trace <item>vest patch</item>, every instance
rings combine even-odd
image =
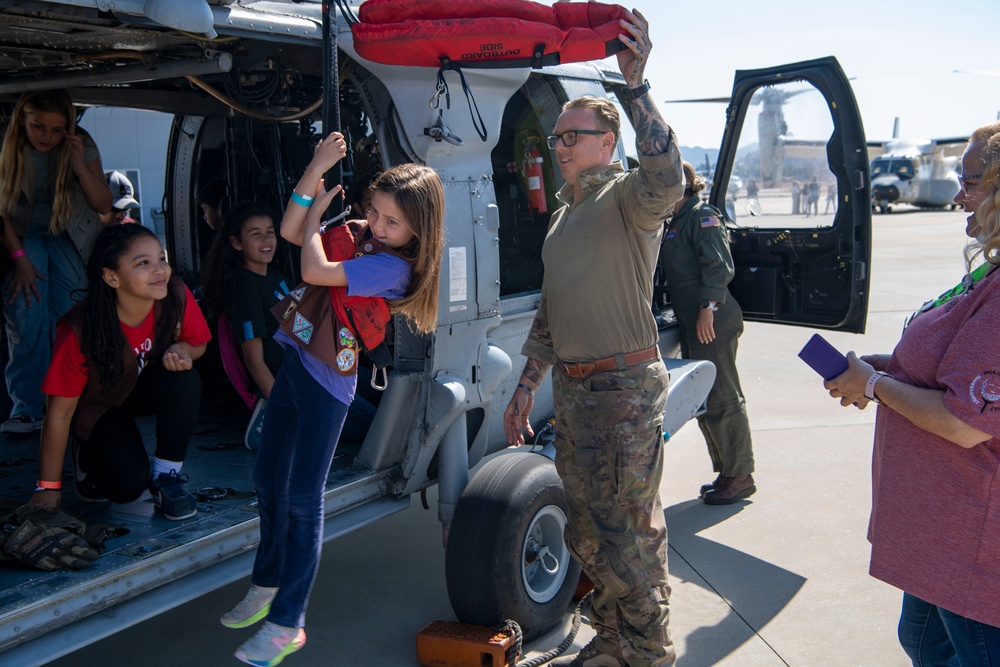
[[[308,345],[310,343],[314,330],[314,326],[300,314],[296,312],[293,324],[292,334]]]
[[[354,349],[345,347],[339,351],[336,358],[339,371],[345,373],[352,370],[356,364],[357,360],[357,355]]]
[[[355,337],[347,327],[341,327],[338,333],[340,347],[344,347],[357,348],[357,342]]]

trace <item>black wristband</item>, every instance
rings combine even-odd
[[[650,89],[650,85],[647,79],[640,86],[633,88],[626,88],[621,96],[623,102],[633,102],[648,93]]]

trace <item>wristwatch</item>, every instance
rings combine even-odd
[[[634,88],[626,88],[621,97],[623,102],[633,102],[644,95],[648,93],[650,89],[650,85],[648,79],[643,81],[642,85]]]
[[[883,405],[882,401],[876,397],[874,389],[878,380],[889,375],[887,373],[880,371],[875,371],[868,379],[864,393],[865,398],[870,401],[874,402],[879,405]]]
[[[718,311],[718,304],[714,303],[709,300],[702,300],[699,305],[701,309],[709,309],[714,312]]]

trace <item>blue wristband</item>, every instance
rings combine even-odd
[[[314,201],[314,197],[306,196],[300,194],[293,190],[291,194],[291,201],[299,205],[307,208],[311,206],[312,202]]]

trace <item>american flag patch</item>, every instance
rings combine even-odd
[[[700,222],[702,228],[708,228],[713,227],[720,226],[721,223],[718,217],[714,216],[710,216],[706,217],[701,217]]]

